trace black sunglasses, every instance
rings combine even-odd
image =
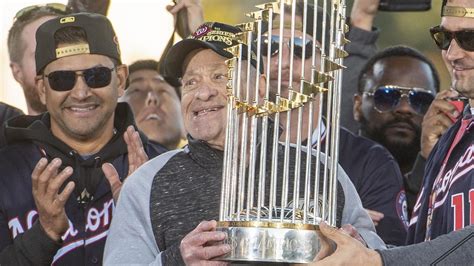
[[[294,55],[298,57],[298,58],[302,58],[303,52],[303,46],[305,50],[305,59],[311,58],[312,54],[313,41],[306,37],[305,43],[303,43],[303,38],[299,37],[296,37],[293,39],[294,43]],[[268,43],[268,36],[262,36],[261,47],[261,52],[262,56],[268,56],[268,49],[269,47],[271,56],[277,55],[279,51],[279,47],[280,37],[277,35],[271,35],[271,44]],[[283,39],[283,44],[286,44],[289,49],[291,47],[290,40],[286,41],[286,43]],[[319,46],[315,46],[319,49]]]
[[[421,114],[425,114],[434,99],[434,95],[429,91],[425,89],[417,88],[410,88],[392,85],[382,85],[384,86],[379,86],[371,92],[365,92],[363,93],[373,97],[374,103],[374,108],[379,112],[386,112],[394,110],[400,103],[401,97],[406,96],[411,106],[417,113]]]
[[[442,28],[439,26],[434,26],[430,30],[431,35],[435,42],[438,47],[443,50],[447,50],[450,45],[452,40],[455,39],[458,45],[463,49],[467,51],[474,51],[474,30],[463,30],[452,32]]]
[[[53,90],[58,91],[68,91],[74,88],[78,76],[83,76],[86,84],[91,88],[99,88],[104,87],[110,84],[111,80],[111,72],[116,68],[114,67],[110,68],[106,67],[94,67],[89,69],[72,71],[67,70],[55,71],[44,75],[44,77],[47,77],[50,86]]]
[[[14,17],[14,21],[25,21],[35,12],[37,12],[41,10],[49,11],[59,15],[64,15],[72,13],[72,9],[68,6],[60,3],[46,3],[48,4],[33,5],[23,8],[16,13]]]

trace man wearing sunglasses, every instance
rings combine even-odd
[[[452,98],[461,96],[469,99],[469,104],[455,122],[441,137],[437,134],[431,137],[437,141],[427,160],[422,188],[417,200],[410,223],[407,240],[408,244],[421,243],[416,245],[376,252],[367,249],[336,231],[324,226],[323,230],[324,234],[338,243],[338,251],[332,256],[327,258],[327,264],[322,261],[318,265],[350,264],[363,265],[370,263],[378,265],[435,264],[458,265],[471,265],[473,260],[473,242],[472,234],[474,218],[474,172],[473,153],[474,143],[472,131],[472,120],[474,109],[474,75],[473,71],[474,61],[474,36],[474,3],[469,0],[442,0],[441,24],[431,30],[432,37],[440,49],[444,61],[451,75],[451,86],[454,91],[447,91],[439,93],[427,111],[426,116],[433,117],[441,123],[451,123],[444,119],[440,119],[435,117],[449,110],[450,116],[455,117],[455,109],[449,102]],[[433,241],[428,243],[422,243],[426,241]]]
[[[444,0],[441,14],[442,18],[440,25],[431,29],[432,36],[441,51],[442,56],[451,76],[451,87],[461,96],[469,99],[469,104],[454,124],[440,138],[427,159],[422,188],[417,200],[410,223],[407,243],[417,243],[433,239],[441,235],[458,230],[474,223],[474,172],[473,153],[474,145],[472,121],[474,102],[474,44],[474,2],[467,0]],[[433,114],[440,113],[439,104],[449,105],[447,95],[438,96],[427,113]]]
[[[405,178],[405,189],[407,193],[408,213],[412,211],[421,183],[425,162],[427,155],[425,149],[419,154],[421,148],[422,126],[422,120],[439,89],[439,79],[437,71],[431,61],[415,49],[404,46],[394,46],[381,51],[369,60],[362,70],[359,79],[359,92],[354,97],[354,119],[360,123],[360,134],[381,144],[389,150],[397,161],[401,171]],[[429,134],[437,128],[430,126],[423,129],[424,135]]]
[[[103,172],[109,172],[113,166],[122,180],[147,158],[139,139],[145,143],[145,150],[150,151],[150,158],[157,153],[148,149],[147,140],[134,130],[133,114],[126,103],[117,104],[117,100],[123,93],[128,73],[127,67],[121,63],[118,41],[111,24],[106,17],[96,14],[80,13],[51,19],[40,26],[36,34],[36,81],[41,101],[47,106],[47,112],[38,116],[21,116],[8,121],[6,128],[7,146],[0,153],[0,264],[17,265],[33,264],[82,265],[100,263],[106,238],[114,207],[113,195]]]
[[[403,207],[406,202],[403,187],[403,180],[396,161],[384,147],[363,137],[357,136],[346,129],[340,128],[339,162],[354,184],[365,208],[369,211],[374,222],[379,235],[387,244],[401,245],[405,242],[407,218],[407,214]],[[309,6],[307,13],[307,29],[305,34],[302,30],[304,8],[301,1],[297,1],[296,16],[293,57],[290,50],[291,30],[291,7],[287,6],[285,10],[285,18],[283,36],[279,35],[280,18],[276,17],[272,24],[273,29],[264,34],[264,39],[271,33],[271,46],[264,40],[262,47],[263,62],[267,63],[268,47],[271,49],[269,70],[270,94],[271,99],[275,99],[279,84],[282,97],[288,97],[290,86],[297,91],[300,87],[300,80],[303,75],[308,81],[311,74],[313,50],[312,51],[313,42],[319,48],[322,38],[322,33],[313,36],[313,16],[316,10],[319,20],[317,24],[320,33],[323,14],[322,9]],[[296,143],[298,126],[298,112],[293,110],[290,130],[282,134],[280,140],[285,142],[286,134],[290,134],[290,142]],[[313,147],[317,148],[318,122],[318,111],[319,102],[317,97],[315,104],[312,126],[313,136]],[[361,17],[357,13],[368,8],[374,1],[356,1],[357,10],[352,13],[357,17]],[[321,122],[321,135],[322,148],[325,144],[325,122]],[[303,109],[303,121],[308,121],[309,113],[308,104]],[[314,53],[318,68],[322,52],[317,48]],[[280,124],[285,127],[287,114],[283,111],[280,115]],[[309,122],[303,122],[301,132],[308,132]],[[280,39],[283,43],[283,49],[278,51]],[[278,81],[278,73],[281,69],[281,85]],[[353,57],[352,62],[348,69],[357,64]],[[353,47],[362,49],[364,45]],[[353,27],[360,26],[356,22]],[[278,55],[281,54],[281,63]],[[360,65],[354,68],[359,69]],[[305,52],[303,57],[303,47]],[[302,70],[304,66],[304,74]]]
[[[181,265],[223,265],[225,263],[211,260],[230,251],[228,244],[213,245],[213,242],[222,240],[226,235],[215,231],[216,222],[209,220],[218,218],[227,116],[227,100],[228,69],[225,60],[233,56],[225,49],[237,44],[234,38],[241,30],[232,26],[216,22],[209,22],[204,24],[189,37],[173,46],[165,60],[165,74],[176,79],[181,78],[183,83],[181,105],[185,127],[188,132],[188,145],[183,149],[171,151],[150,161],[135,172],[125,184],[120,196],[115,219],[111,227],[104,260],[104,264],[128,264],[132,263],[145,264]],[[353,224],[370,246],[385,247],[375,232],[369,217],[362,207],[352,184],[343,171],[339,171],[337,176],[339,191],[336,201],[345,203],[337,215],[338,224]],[[243,83],[247,76],[252,80],[259,78],[261,94],[264,94],[265,82],[262,68],[257,70],[255,60],[244,55],[242,61],[244,67],[249,60],[250,75],[245,66],[239,75]],[[247,95],[251,103],[256,95],[253,81],[248,95],[242,91],[242,96]],[[283,161],[283,149],[279,149],[279,160]],[[271,156],[267,156],[266,165],[271,166]],[[290,165],[294,165],[295,156],[290,156]],[[279,164],[278,173],[283,172],[283,164]],[[127,239],[129,243],[121,243],[120,239]],[[254,58],[255,49],[251,49]]]

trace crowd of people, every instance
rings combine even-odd
[[[219,210],[227,120],[228,59],[233,57],[227,49],[238,42],[234,37],[243,30],[221,22],[204,22],[200,0],[183,0],[168,8],[175,18],[185,39],[169,46],[161,59],[143,59],[127,65],[122,62],[119,44],[112,25],[105,15],[109,1],[94,6],[50,4],[26,7],[18,12],[8,35],[8,48],[12,74],[23,89],[28,109],[26,115],[16,108],[2,103],[0,107],[0,207],[0,265],[89,265],[93,264],[224,265],[228,263],[216,259],[232,250],[223,240],[228,236],[216,230]],[[355,0],[350,14],[347,51],[342,78],[341,128],[339,134],[336,228],[322,222],[319,227],[325,238],[337,245],[319,256],[314,265],[404,265],[437,263],[470,265],[474,259],[474,242],[472,238],[474,217],[473,135],[470,131],[474,112],[474,75],[471,70],[474,63],[474,4],[467,0],[443,0],[440,25],[429,29],[451,75],[451,88],[440,88],[440,79],[433,63],[421,52],[406,46],[394,46],[378,51],[375,44],[380,31],[373,25],[380,0]],[[258,94],[269,84],[269,98],[289,97],[290,89],[300,87],[301,77],[312,75],[312,57],[290,50],[296,38],[320,45],[326,36],[312,34],[324,15],[320,7],[303,8],[303,1],[297,0],[294,17],[301,27],[267,28],[264,34],[274,40],[282,40],[283,46],[263,55],[260,65],[250,56],[241,59],[250,67],[239,76],[244,83],[247,77],[257,81],[250,90]],[[291,125],[281,132],[280,141],[303,142],[310,149],[323,151],[327,143],[325,132],[332,120],[305,106],[300,108],[303,124],[298,125],[297,110],[280,114],[278,123]],[[292,25],[291,6],[284,6],[288,10],[281,25]],[[311,138],[300,140],[297,130],[313,133]],[[283,157],[285,152],[282,145],[277,145],[277,157]],[[295,151],[290,149],[290,161],[295,162]],[[315,99],[315,110],[324,104]],[[317,50],[315,57],[320,58],[324,51]],[[248,51],[257,53],[253,44]],[[303,157],[315,154],[308,151]]]

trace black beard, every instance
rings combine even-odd
[[[396,160],[401,168],[405,168],[405,166],[409,166],[410,170],[416,159],[417,155],[420,150],[421,134],[421,127],[415,124],[408,118],[400,116],[396,116],[391,120],[379,127],[375,128],[371,128],[368,126],[368,122],[364,116],[361,116],[360,127],[362,135],[372,140],[377,142],[389,150]],[[396,141],[391,141],[386,138],[385,135],[386,130],[392,125],[399,122],[407,123],[413,127],[415,131],[415,135],[414,139],[410,142]]]

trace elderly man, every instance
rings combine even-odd
[[[225,60],[232,56],[224,49],[237,43],[232,37],[241,30],[234,27],[219,23],[205,23],[191,37],[176,44],[170,51],[165,62],[166,73],[173,73],[176,78],[182,77],[182,96],[181,107],[188,136],[189,144],[184,150],[173,151],[148,162],[135,172],[124,185],[118,202],[117,215],[110,232],[104,260],[105,264],[130,263],[154,263],[173,264],[214,263],[209,260],[229,251],[229,245],[207,246],[211,242],[221,240],[226,236],[222,233],[215,232],[216,221],[208,221],[218,218],[224,144],[226,127],[227,99],[226,85],[228,80]],[[373,225],[363,208],[352,184],[345,174],[340,172],[338,178],[341,191],[339,201],[344,200],[344,205],[337,216],[338,225],[352,224],[369,246],[384,246],[375,233]],[[257,79],[258,72],[253,65],[250,75]],[[262,90],[265,83],[264,76],[259,76]],[[119,239],[127,239],[128,243],[124,245]],[[241,76],[244,80],[247,75],[244,70]]]

